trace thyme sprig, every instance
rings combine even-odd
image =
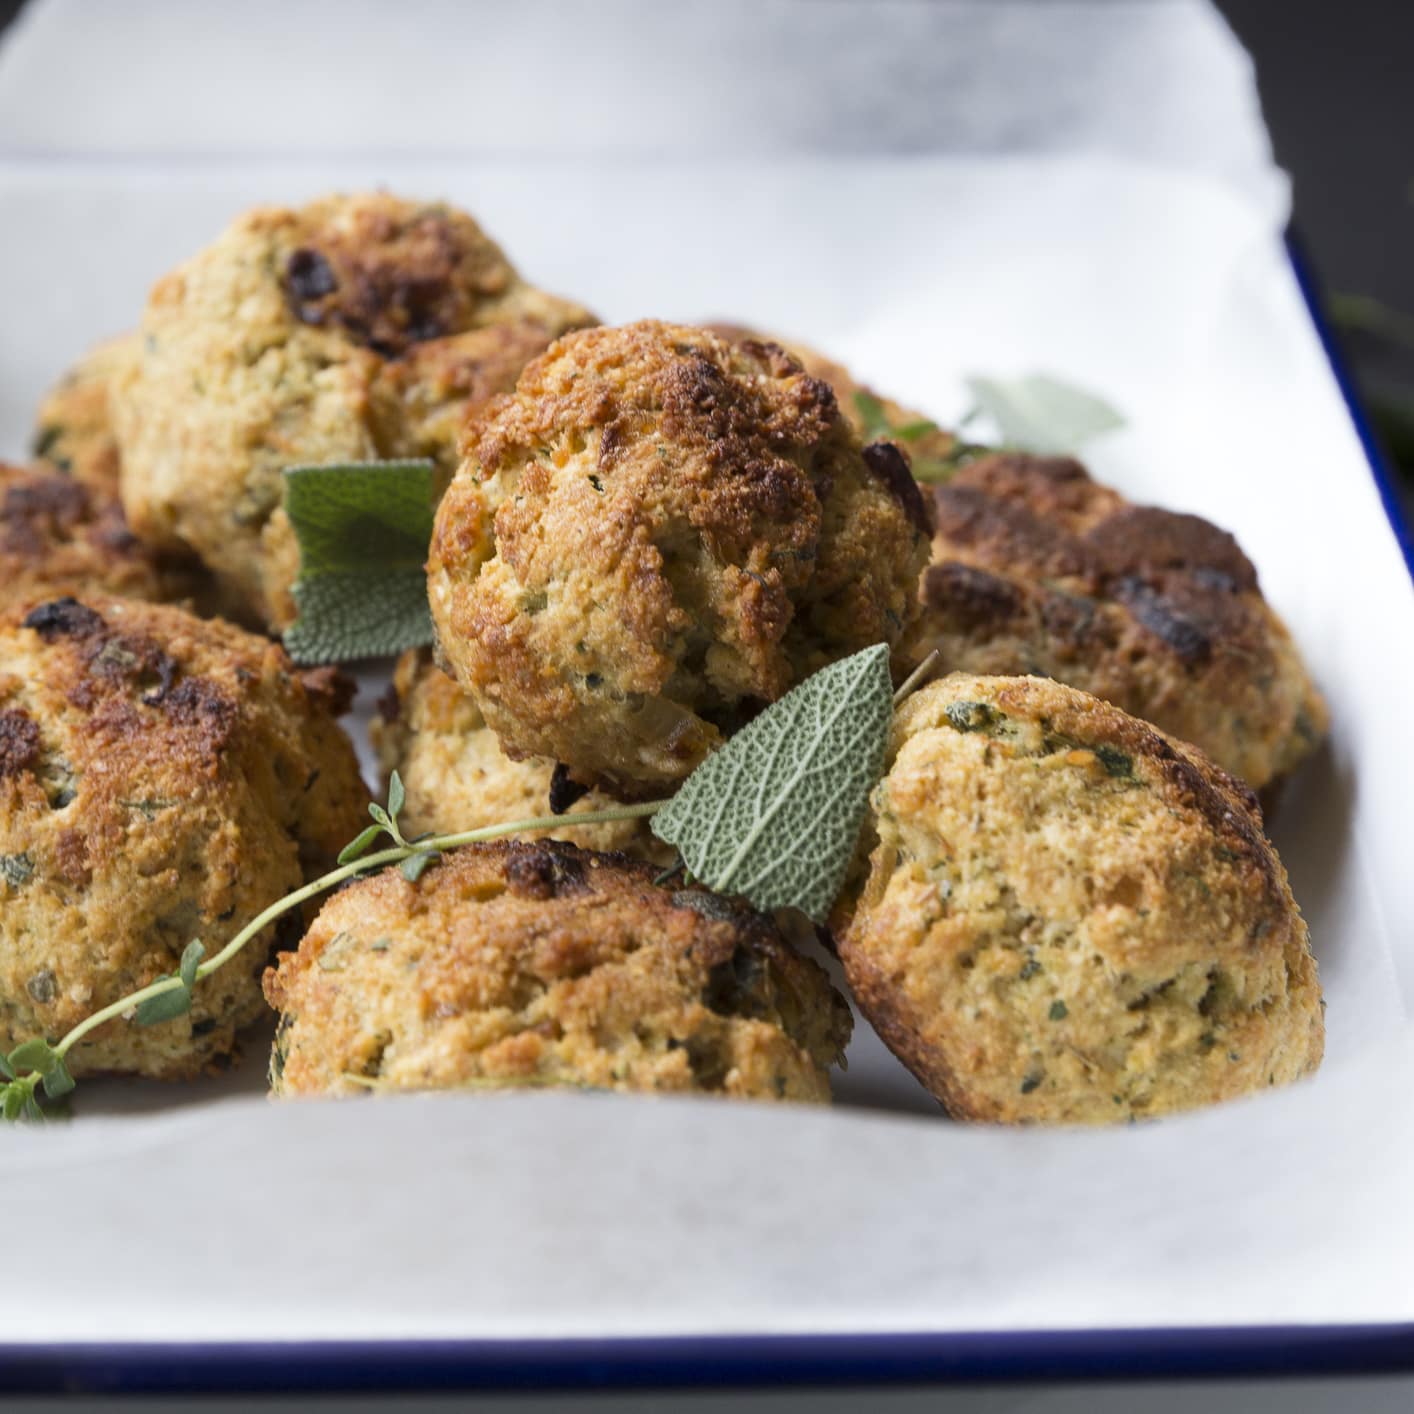
[[[888,647],[880,643],[822,669],[768,708],[699,765],[672,798],[577,813],[569,821],[575,826],[650,818],[654,834],[680,849],[680,864],[660,877],[663,883],[684,868],[695,886],[739,895],[759,909],[796,908],[819,921],[839,890],[856,841],[870,792],[880,777],[891,717],[898,703],[934,666],[930,656],[895,694],[891,688]],[[222,968],[279,918],[348,880],[394,865],[410,883],[445,851],[514,834],[563,828],[567,818],[556,812],[448,834],[406,837],[399,820],[406,794],[402,779],[392,774],[386,804],[370,804],[371,822],[340,853],[335,868],[277,900],[256,915],[209,959],[200,939],[187,944],[177,970],[93,1013],[56,1042],[31,1038],[0,1058],[0,1115],[9,1120],[44,1117],[37,1092],[54,1101],[75,1088],[66,1060],[75,1045],[99,1027],[117,1018],[158,1025],[190,1011],[195,984]]]
[[[75,1045],[103,1024],[121,1017],[150,1025],[187,1012],[193,986],[227,964],[277,919],[351,878],[394,864],[403,868],[404,876],[414,880],[441,852],[528,831],[562,828],[563,817],[547,815],[489,825],[457,833],[405,839],[396,820],[403,803],[403,786],[396,776],[390,786],[388,806],[370,806],[375,824],[364,830],[339,856],[339,866],[277,900],[251,919],[212,958],[202,961],[204,949],[198,940],[186,947],[178,973],[160,978],[104,1007],[77,1024],[57,1042],[34,1037],[0,1057],[0,1114],[7,1120],[43,1118],[38,1090],[52,1101],[73,1090],[75,1083],[65,1061]],[[608,823],[651,816],[667,802],[660,800],[576,814],[574,824]],[[395,843],[373,853],[366,852],[381,833],[389,835]],[[416,874],[407,869],[416,860]]]

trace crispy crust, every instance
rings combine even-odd
[[[927,544],[898,488],[865,459],[830,390],[774,344],[725,342],[700,329],[646,322],[568,335],[526,368],[514,396],[500,399],[467,423],[462,464],[439,510],[429,563],[429,591],[443,662],[471,693],[512,758],[539,755],[562,761],[580,779],[629,796],[660,793],[682,778],[736,725],[817,667],[873,642],[897,642],[916,608],[916,586]]]
[[[141,350],[115,388],[114,413],[122,457],[122,496],[132,524],[146,540],[195,550],[249,614],[279,630],[295,617],[289,589],[297,570],[297,549],[282,507],[282,470],[293,464],[430,454],[448,476],[456,463],[455,428],[470,403],[511,387],[522,363],[561,332],[592,321],[588,311],[528,286],[469,216],[445,205],[412,203],[384,194],[327,197],[300,209],[258,208],[245,214],[213,245],[156,284],[143,319]]]
[[[177,599],[191,592],[196,582],[186,567],[141,545],[129,530],[117,499],[98,488],[57,471],[0,464],[0,612],[66,593],[99,592],[157,601]]]
[[[842,412],[866,443],[880,435],[875,422],[864,414],[871,401],[877,403],[884,419],[891,428],[920,428],[932,420],[922,413],[897,402],[857,379],[847,368],[824,354],[800,342],[762,333],[743,325],[727,322],[715,322],[705,326],[730,342],[753,341],[778,343],[800,362],[806,372],[830,385],[835,393]],[[930,429],[896,441],[910,459],[946,459],[956,451],[957,441],[951,432],[935,425]]]
[[[857,1003],[884,1040],[955,1117],[1005,1122],[1109,1122],[1202,1105],[1299,1078],[1319,1065],[1323,1043],[1322,1003],[1309,937],[1249,790],[1196,752],[1088,695],[1047,680],[955,674],[915,694],[897,715],[887,775],[876,791],[869,879],[835,918],[840,956]]]
[[[933,493],[937,528],[932,563],[922,579],[923,611],[900,657],[911,664],[936,647],[945,669],[998,674],[1026,673],[1048,676],[1090,692],[1200,748],[1258,790],[1294,769],[1317,745],[1328,727],[1328,713],[1283,623],[1262,598],[1254,568],[1230,535],[1198,517],[1131,505],[1117,493],[1094,482],[1074,460],[1007,453],[981,458]]]
[[[265,976],[266,997],[282,1014],[272,1065],[272,1086],[283,1095],[353,1094],[364,1077],[389,1090],[548,1084],[826,1102],[829,1098],[828,1067],[839,1060],[851,1029],[848,1010],[819,967],[793,953],[769,920],[742,906],[698,890],[657,888],[652,867],[622,856],[587,852],[557,841],[470,846],[446,857],[411,885],[393,870],[345,889],[327,902],[296,953],[283,953]]]
[[[396,769],[406,789],[406,801],[401,818],[406,833],[451,833],[551,812],[565,814],[565,823],[555,830],[522,835],[526,839],[553,836],[590,849],[624,852],[666,868],[675,858],[675,850],[657,840],[643,820],[574,827],[574,815],[616,803],[598,792],[570,792],[572,799],[563,800],[563,771],[557,775],[554,763],[541,759],[513,761],[505,755],[474,700],[432,662],[430,651],[413,649],[398,660],[390,690],[371,726],[372,739],[386,777]]]
[[[364,822],[367,797],[351,747],[330,711],[348,698],[327,670],[302,679],[279,647],[222,623],[201,621],[179,609],[92,596],[48,601],[0,621],[0,1046],[6,1049],[33,1035],[58,1036],[99,1007],[173,970],[184,946],[198,936],[211,955],[266,904],[324,868]],[[258,974],[275,939],[253,942],[249,959],[231,964],[201,983],[189,1017],[142,1029],[120,1019],[101,1028],[71,1053],[71,1068],[180,1078],[232,1054],[237,1030],[262,1014]]]

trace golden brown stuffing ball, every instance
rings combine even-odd
[[[299,567],[295,541],[282,506],[284,469],[292,465],[430,454],[450,473],[456,462],[453,432],[467,404],[511,387],[523,363],[563,331],[591,321],[587,310],[528,286],[470,216],[443,204],[410,202],[382,193],[327,197],[297,210],[261,207],[242,216],[212,245],[155,285],[143,318],[141,351],[115,392],[115,420],[122,452],[122,495],[133,526],[146,540],[194,549],[259,621],[281,630],[295,618],[289,589]]]
[[[829,388],[774,344],[726,342],[704,330],[647,321],[568,335],[524,371],[514,395],[497,400],[467,422],[463,462],[439,508],[429,563],[429,592],[442,660],[470,692],[511,757],[539,755],[564,763],[580,781],[630,796],[669,792],[736,724],[819,667],[869,644],[898,641],[913,615],[929,526],[921,493],[890,443],[862,449]]]
[[[769,920],[742,906],[697,889],[655,887],[653,866],[555,841],[474,845],[448,855],[411,884],[393,869],[337,893],[326,903],[296,953],[283,953],[265,978],[266,997],[282,1013],[270,1071],[277,1094],[347,1094],[360,1088],[425,1089],[476,1085],[567,1085],[638,1091],[687,1091],[742,1097],[828,1102],[828,1067],[840,1059],[850,1031],[849,1011],[819,967],[791,951]]]
[[[45,396],[37,413],[33,454],[109,498],[117,498],[119,487],[120,453],[112,419],[110,392],[137,355],[139,343],[137,334],[128,334],[94,346]]]
[[[174,969],[186,944],[200,937],[209,958],[264,907],[324,868],[366,821],[367,795],[350,745],[334,720],[347,701],[346,684],[329,669],[297,674],[280,647],[222,623],[202,621],[177,608],[94,597],[48,601],[0,624],[0,1049],[36,1035],[55,1039],[93,1012]],[[231,1054],[237,1031],[263,1014],[259,977],[275,940],[268,936],[196,987],[191,1015],[147,1028],[119,1019],[102,1026],[70,1053],[74,1073],[115,1072],[181,1078]]]
[[[371,724],[371,736],[386,778],[396,769],[407,793],[400,819],[405,834],[448,834],[519,819],[563,812],[566,824],[552,831],[531,832],[519,838],[556,837],[592,849],[623,852],[667,866],[676,859],[676,851],[655,838],[644,819],[574,827],[574,815],[615,806],[616,802],[596,791],[580,792],[552,762],[534,758],[513,762],[503,751],[472,697],[436,666],[427,650],[411,650],[399,658],[389,690]]]
[[[888,1045],[956,1118],[1004,1122],[1107,1122],[1200,1106],[1297,1079],[1317,1068],[1324,1048],[1321,994],[1307,931],[1250,792],[1200,754],[1088,695],[1046,679],[954,675],[916,692],[897,714],[885,777],[873,795],[875,835],[866,885],[840,912],[838,949],[857,1003]]]
[[[1254,568],[1230,535],[1196,516],[1132,505],[1069,459],[1004,452],[975,461],[933,492],[937,529],[932,563],[923,578],[923,611],[901,656],[914,661],[936,647],[943,670],[1048,676],[1085,690],[1199,748],[1258,791],[1297,766],[1318,744],[1328,727],[1328,712],[1284,624],[1263,599]]]
[[[842,411],[866,443],[884,436],[904,448],[915,468],[921,462],[947,460],[957,452],[957,438],[924,414],[900,404],[858,380],[847,368],[806,344],[761,333],[735,323],[713,323],[706,327],[730,342],[764,340],[777,342],[801,363],[807,373],[831,385]]]
[[[198,584],[188,567],[139,543],[128,528],[119,503],[112,494],[47,467],[25,468],[0,463],[0,610],[27,605],[65,593],[99,592],[157,601],[177,599],[191,592]]]

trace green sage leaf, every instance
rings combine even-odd
[[[0,1053],[0,1076],[7,1080],[11,1080],[15,1079],[15,1072],[8,1060],[9,1059]]]
[[[398,772],[394,770],[391,774],[388,792],[387,813],[395,823],[405,802],[405,789]]]
[[[434,520],[434,463],[414,460],[293,467],[285,472],[285,507],[300,546],[300,574],[293,591],[299,617],[284,636],[287,649],[299,663],[345,661],[392,654],[431,642],[433,633],[427,601],[424,567]]]
[[[881,775],[892,711],[888,647],[878,644],[817,672],[743,728],[689,776],[670,803],[650,819],[655,835],[678,849],[692,877],[719,893],[740,894],[762,910],[794,906],[821,923],[840,890],[863,821],[869,794]]]
[[[4,1088],[3,1095],[3,1118],[7,1121],[16,1121],[24,1111],[29,1092],[26,1087],[12,1083]]]
[[[1126,420],[1109,404],[1096,395],[1045,374],[1036,374],[1011,380],[974,376],[965,380],[980,411],[992,421],[1004,445],[1041,453],[1072,453],[1101,434],[1123,426]]]

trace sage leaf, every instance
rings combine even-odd
[[[405,802],[405,789],[398,772],[394,770],[391,774],[388,790],[387,813],[395,823]]]
[[[985,414],[995,426],[1003,445],[1040,453],[1073,453],[1099,435],[1123,426],[1125,420],[1112,406],[1094,394],[1042,373],[1010,380],[979,376],[965,379],[979,412]]]
[[[892,712],[888,647],[876,645],[817,672],[748,724],[690,774],[670,803],[650,819],[653,833],[678,849],[693,879],[718,892],[742,895],[762,911],[793,906],[822,923],[843,882],[864,817],[869,794],[881,775]]]
[[[293,590],[299,617],[285,634],[286,649],[300,663],[346,661],[392,654],[433,641],[424,569],[434,518],[434,467],[431,461],[410,460],[293,467],[285,472],[285,507],[300,547],[300,573]]]
[[[4,1055],[0,1055],[0,1076],[7,1080],[11,1080],[15,1079],[15,1072],[8,1060]]]

